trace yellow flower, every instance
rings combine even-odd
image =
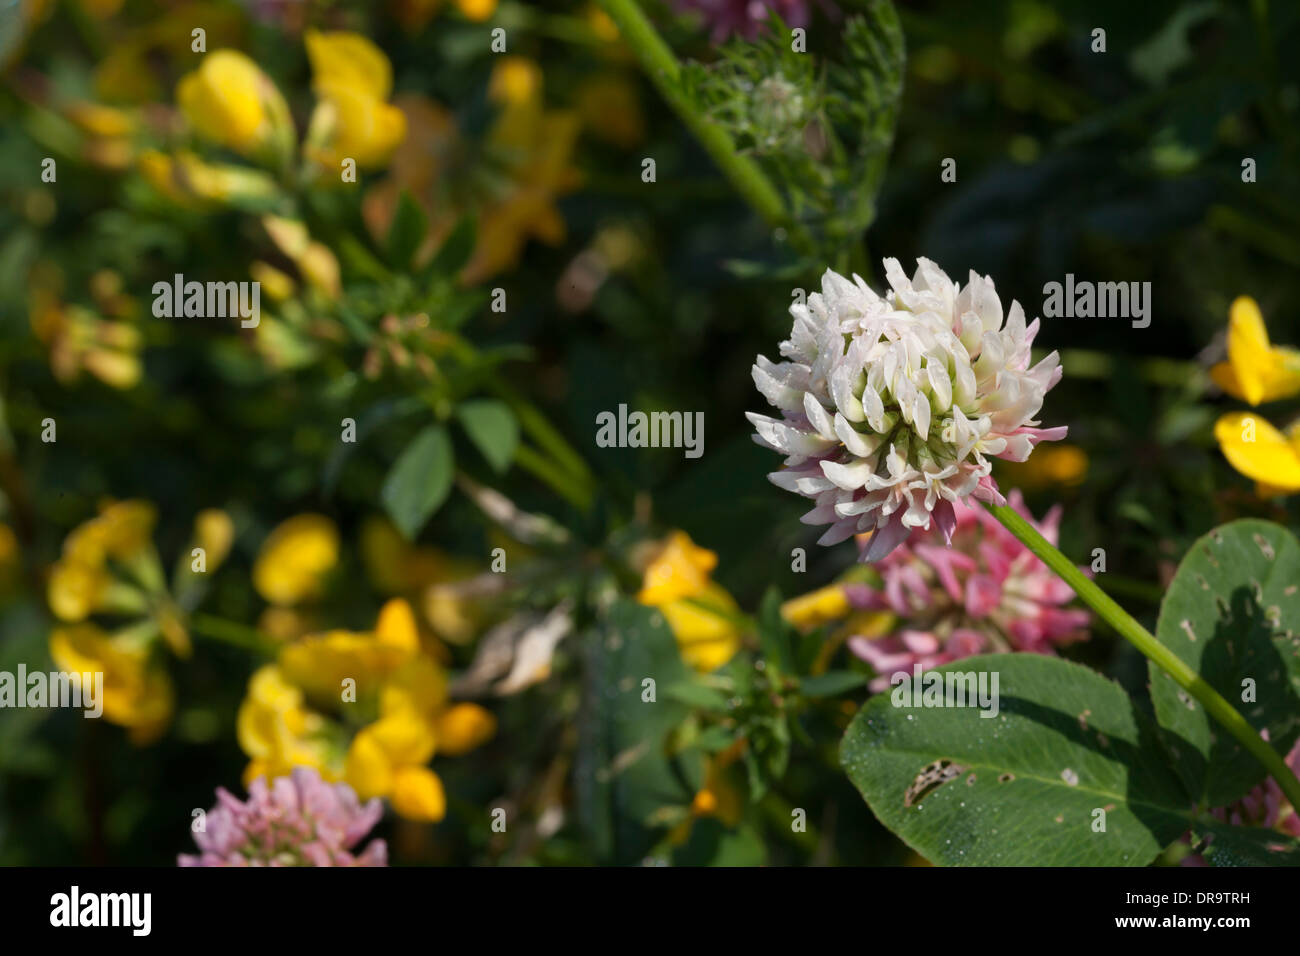
[[[205,554],[207,571],[211,572],[223,563],[230,551],[234,536],[234,525],[228,514],[220,509],[205,509],[196,516],[194,534],[195,547],[203,548]]]
[[[1287,398],[1300,393],[1300,350],[1271,345],[1258,305],[1251,297],[1243,296],[1236,299],[1231,305],[1227,343],[1228,362],[1214,365],[1210,370],[1213,380],[1229,394],[1256,406],[1264,402]]]
[[[645,569],[642,589],[636,598],[643,604],[656,605],[669,601],[698,594],[709,582],[710,575],[717,565],[717,555],[712,551],[696,546],[686,532],[674,531],[666,540],[656,556]]]
[[[337,776],[330,770],[328,747],[321,736],[324,725],[323,718],[307,709],[303,692],[288,682],[278,665],[265,665],[257,670],[250,680],[247,694],[238,711],[236,723],[237,740],[251,761],[244,775],[246,782],[263,774],[271,777],[286,775],[297,765],[314,767],[332,780]]]
[[[394,14],[400,24],[412,30],[417,30],[425,26],[445,5],[445,0],[393,0]],[[463,16],[470,21],[479,22],[489,19],[496,11],[498,0],[455,0],[455,5]]]
[[[645,569],[638,602],[659,608],[672,630],[685,660],[701,672],[711,672],[729,660],[741,647],[741,632],[734,619],[740,610],[729,593],[709,578],[717,563],[716,553],[697,546],[683,531],[675,531],[667,537]]]
[[[850,612],[851,607],[843,587],[836,585],[831,585],[786,601],[780,609],[785,620],[798,629],[806,631],[843,618]]]
[[[1035,449],[1035,454],[1024,462],[1014,462],[999,460],[999,468],[1005,473],[1007,482],[1015,486],[1025,488],[1038,488],[1056,486],[1071,487],[1082,483],[1086,477],[1089,465],[1088,455],[1076,446],[1054,442],[1051,446],[1045,444]]]
[[[337,564],[339,549],[338,532],[332,520],[317,514],[302,514],[286,520],[270,534],[261,549],[253,567],[253,583],[260,595],[270,603],[278,605],[294,605],[320,594],[324,577]]]
[[[77,561],[65,559],[55,563],[51,568],[47,586],[47,597],[51,609],[60,620],[71,622],[83,621],[102,606],[111,580],[103,564]]]
[[[1300,492],[1300,421],[1293,423],[1284,434],[1262,418],[1249,413],[1235,412],[1220,416],[1213,431],[1223,453],[1231,465],[1240,473],[1257,481],[1260,494],[1265,497]]]
[[[381,609],[373,632],[364,634],[338,631],[307,637],[282,649],[277,663],[260,669],[252,679],[237,722],[239,744],[250,758],[245,779],[259,775],[282,776],[301,763],[316,767],[329,779],[346,780],[364,800],[373,796],[389,798],[396,812],[412,820],[435,821],[445,815],[446,803],[440,780],[426,765],[439,749],[451,756],[464,752],[488,738],[495,729],[494,717],[473,704],[447,705],[447,679],[441,667],[422,649],[414,612],[404,599],[392,599]],[[355,706],[375,717],[347,741],[344,725],[311,709],[315,705],[338,713]],[[359,696],[343,701],[341,681],[348,676],[355,680]]]
[[[174,705],[174,694],[169,676],[165,670],[151,661],[148,646],[123,635],[110,636],[92,623],[55,628],[50,635],[50,650],[57,667],[64,672],[103,673],[103,717],[113,723],[128,728],[130,740],[138,745],[150,743],[162,734],[170,720]]]
[[[341,291],[341,276],[339,263],[333,253],[322,243],[312,240],[306,226],[300,221],[283,217],[268,215],[262,218],[263,226],[278,249],[296,265],[300,273],[310,286],[321,291],[329,298],[337,298]]]
[[[740,612],[735,601],[723,588],[715,583],[710,583],[697,595],[657,605],[674,634],[684,660],[698,671],[712,672],[732,658],[741,647],[741,633],[732,616]]]
[[[576,188],[581,177],[571,163],[581,124],[576,113],[569,111],[545,111],[540,94],[524,102],[508,104],[498,118],[488,138],[489,149],[505,160],[508,182],[496,200],[480,211],[478,242],[473,256],[461,275],[462,281],[471,285],[515,266],[530,237],[551,245],[559,245],[566,235],[566,225],[555,203],[558,198]]]
[[[271,133],[269,113],[264,104],[271,83],[252,60],[238,51],[222,49],[208,54],[197,69],[181,78],[176,91],[178,105],[190,123],[202,137],[212,142],[247,154],[266,141]]]
[[[494,67],[489,81],[488,94],[490,99],[501,103],[518,105],[532,102],[540,95],[542,82],[541,68],[536,62],[528,58],[519,56],[501,57]]]
[[[447,708],[437,717],[436,728],[439,752],[449,756],[458,756],[473,750],[492,737],[496,730],[496,720],[493,714],[477,704],[467,702],[455,704]]]
[[[33,332],[49,349],[51,370],[60,382],[74,381],[84,369],[111,387],[122,389],[131,388],[139,382],[143,370],[138,357],[141,341],[137,328],[125,322],[106,319],[84,307],[62,303],[55,293],[33,281],[29,304],[30,321]]]
[[[313,84],[319,93],[322,87],[337,84],[354,89],[358,94],[385,100],[391,92],[392,82],[391,66],[385,55],[368,38],[356,33],[343,31],[324,33],[310,28],[305,34],[304,40],[313,75]]]
[[[383,165],[406,136],[406,119],[401,110],[385,101],[391,92],[392,80],[391,67],[386,57],[371,41],[359,34],[348,32],[322,33],[311,29],[304,36],[313,73],[313,87],[320,101],[312,118],[308,135],[308,155],[337,174],[342,160],[350,158],[361,168]]]
[[[438,776],[426,767],[403,766],[394,773],[393,786],[390,798],[394,811],[406,818],[419,821],[436,822],[445,817],[446,805],[445,792]]]

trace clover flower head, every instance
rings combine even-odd
[[[962,502],[955,507],[956,521],[950,542],[936,525],[919,533],[878,562],[881,585],[849,584],[843,586],[850,603],[858,609],[890,612],[904,626],[878,639],[856,636],[849,639],[850,649],[878,672],[869,687],[876,692],[888,688],[894,673],[910,674],[917,664],[924,670],[978,653],[1018,651],[1052,654],[1055,647],[1086,637],[1087,611],[1062,607],[1073,598],[1072,589],[981,506]],[[1056,544],[1061,509],[1055,507],[1038,523],[1026,509],[1018,491],[1010,492],[1010,504],[1050,542]]]
[[[917,529],[929,530],[935,524],[948,542],[957,522],[956,504],[972,498],[1005,505],[991,474],[991,458],[1026,461],[1038,441],[1064,438],[1066,427],[1043,429],[1035,419],[1047,392],[1062,377],[1057,352],[1029,367],[1030,348],[1040,323],[1027,323],[1023,309],[1014,301],[1005,314],[991,279],[973,273],[962,287],[929,260],[920,259],[916,274],[909,280],[896,259],[883,262],[891,291],[880,297],[856,274],[851,281],[828,269],[822,279],[822,291],[791,307],[794,323],[791,337],[779,346],[786,361],[773,362],[760,355],[752,371],[756,386],[782,414],[781,420],[749,412],[759,444],[786,454],[783,469],[768,476],[774,484],[813,500],[816,506],[801,519],[809,525],[830,524],[818,543],[832,545],[859,533],[874,532],[861,560],[878,562]]]
[[[223,788],[217,788],[218,804],[205,816],[203,831],[194,834],[201,854],[178,856],[179,866],[387,866],[387,848],[383,840],[372,840],[359,855],[351,851],[382,816],[382,803],[375,798],[362,806],[353,790],[344,783],[327,784],[316,770],[298,766],[289,777],[280,777],[269,783],[261,776],[249,786],[249,799],[243,803]]]

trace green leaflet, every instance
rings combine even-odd
[[[1261,520],[1241,520],[1219,527],[1195,543],[1184,558],[1162,604],[1156,636],[1232,704],[1256,729],[1267,730],[1270,742],[1284,755],[1292,748],[1300,729],[1300,544],[1285,528]],[[1202,807],[1222,806],[1239,798],[1264,779],[1265,769],[1194,700],[1153,663],[1148,667],[1156,716],[1166,732],[1178,771]],[[1244,700],[1244,682],[1253,682],[1254,701]]]
[[[863,707],[846,732],[841,748],[841,763],[878,818],[926,859],[945,865],[1146,865],[1189,826],[1188,799],[1168,764],[1155,730],[1118,685],[1075,663],[1034,655],[1009,654],[972,657],[935,670],[940,674],[977,672],[998,676],[999,713],[986,719],[978,708],[894,707],[889,692],[876,695]],[[952,778],[926,790],[917,778],[939,760]],[[1093,829],[1100,811],[1104,811],[1105,830]],[[912,806],[903,806],[910,790]]]

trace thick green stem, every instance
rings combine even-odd
[[[1233,706],[1181,659],[1159,641],[1084,574],[1060,551],[1043,538],[1033,526],[1009,506],[990,506],[990,510],[1001,523],[1074,590],[1081,599],[1145,656],[1166,672],[1189,693],[1253,755],[1259,760],[1277,782],[1292,806],[1300,810],[1300,782],[1276,750],[1270,746]]]
[[[790,216],[779,192],[752,158],[739,152],[725,129],[695,107],[679,88],[680,64],[673,53],[644,14],[636,0],[599,0],[600,6],[616,24],[622,36],[662,95],[743,198],[773,227],[784,229],[792,246],[805,255],[815,254],[816,248],[807,231]]]

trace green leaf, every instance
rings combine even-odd
[[[459,221],[451,233],[443,242],[425,271],[430,277],[437,276],[452,277],[457,275],[469,261],[475,249],[477,241],[477,226],[474,217],[465,217]]]
[[[518,422],[513,412],[505,402],[494,399],[479,399],[461,403],[457,409],[457,414],[468,436],[496,472],[501,473],[509,468],[518,446],[520,431]]]
[[[1210,865],[1221,867],[1244,866],[1300,866],[1300,841],[1264,827],[1241,827],[1213,820],[1204,820],[1197,823],[1191,830],[1192,845],[1199,845],[1204,841],[1209,840],[1201,854]]]
[[[671,685],[663,691],[664,695],[697,710],[716,711],[724,711],[728,709],[728,697],[719,690],[691,681]]]
[[[763,654],[770,664],[787,674],[794,672],[793,643],[793,629],[785,620],[781,613],[781,597],[776,587],[769,587],[761,602],[757,618],[757,627],[760,644]]]
[[[574,768],[579,820],[600,862],[624,864],[639,862],[654,845],[657,837],[648,820],[661,807],[686,804],[691,796],[675,775],[664,746],[668,732],[687,716],[687,708],[662,691],[685,683],[689,678],[670,628],[658,611],[625,598],[614,603],[583,641],[584,679],[577,760]],[[655,680],[656,701],[643,700],[646,678]]]
[[[1283,755],[1290,751],[1300,730],[1300,545],[1285,527],[1251,518],[1221,526],[1196,542],[1184,557],[1162,603],[1155,636],[1239,710],[1252,727],[1267,731],[1269,740]],[[1189,695],[1153,663],[1148,666],[1156,717],[1166,731],[1178,770],[1194,799],[1204,807],[1222,806],[1241,797],[1263,780],[1266,770]],[[1243,701],[1243,683],[1253,681],[1254,701]]]
[[[402,534],[409,540],[414,538],[427,521],[447,498],[452,484],[454,463],[452,445],[446,428],[441,425],[430,425],[423,429],[407,447],[391,468],[382,488],[381,499],[388,513]]]
[[[867,681],[867,675],[850,671],[832,671],[821,675],[803,678],[800,683],[800,692],[807,698],[833,697],[864,686]]]
[[[427,231],[427,218],[425,212],[408,191],[404,190],[400,196],[396,212],[386,238],[386,254],[389,262],[395,269],[404,270],[410,266],[412,258],[423,242]]]
[[[841,762],[879,820],[925,858],[944,865],[1146,865],[1189,826],[1188,799],[1168,763],[1155,729],[1119,686],[1079,664],[1032,654],[973,656],[922,675],[985,674],[987,696],[996,699],[997,716],[984,718],[979,707],[893,706],[902,689],[873,696],[850,724],[841,747]],[[1093,828],[1104,810],[1105,832]]]

